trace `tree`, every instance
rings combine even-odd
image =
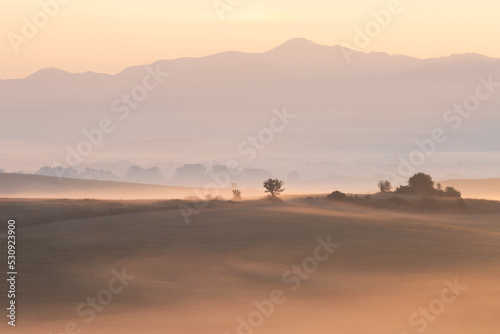
[[[443,190],[441,183],[437,183],[436,188],[438,192],[444,191]]]
[[[153,184],[162,184],[166,183],[167,179],[161,172],[160,168],[156,167],[145,169],[136,165],[134,165],[129,167],[125,175],[124,180],[128,182],[142,183]]]
[[[408,186],[402,185],[398,187],[395,192],[402,195],[409,195],[413,193],[411,188]]]
[[[54,167],[45,166],[41,168],[34,174],[48,176],[53,176],[69,178],[81,178],[80,174],[78,171],[71,167],[64,167],[62,166]]]
[[[283,181],[276,179],[267,179],[263,184],[264,188],[266,189],[265,193],[270,193],[271,198],[277,198],[278,195],[286,189],[283,188]]]
[[[456,197],[460,198],[461,196],[461,192],[452,187],[446,187],[445,192],[446,196],[451,197]]]
[[[235,190],[232,190],[233,196],[233,200],[238,201],[242,200],[241,191],[237,189],[233,189]]]
[[[379,180],[378,186],[380,190],[381,194],[382,193],[390,192],[392,188],[392,185],[390,181],[386,180],[381,180],[380,182]]]
[[[417,173],[409,179],[408,184],[414,194],[429,194],[433,193],[434,189],[434,183],[430,175],[429,175],[422,173]]]

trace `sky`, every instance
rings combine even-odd
[[[292,38],[302,37],[323,45],[343,45],[367,52],[377,51],[423,58],[439,57],[460,53],[475,53],[500,58],[500,0],[351,0],[347,1],[321,0],[101,0],[25,0],[7,1],[0,1],[0,79],[24,78],[40,69],[53,67],[72,72],[90,72],[117,73],[130,66],[152,63],[157,60],[184,57],[199,57],[230,50],[249,52],[264,52]],[[369,36],[361,40],[358,32],[371,28]]]

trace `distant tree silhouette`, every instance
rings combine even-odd
[[[79,172],[73,168],[72,167],[68,167],[66,168],[62,166],[54,167],[45,166],[41,168],[34,174],[48,176],[55,176],[69,178],[82,178]]]
[[[86,179],[92,180],[111,181],[120,181],[119,177],[110,171],[99,169],[85,168],[83,172],[79,172],[71,167],[66,167],[59,166],[57,167],[43,166],[34,174],[48,176],[53,176],[69,178]]]
[[[167,179],[164,175],[161,174],[161,170],[157,167],[147,168],[149,169],[143,169],[142,167],[135,165],[130,166],[125,175],[124,180],[128,182],[142,183],[157,184],[162,184],[166,183]]]
[[[81,173],[80,173],[82,178],[87,179],[95,180],[110,181],[119,181],[120,179],[119,177],[115,175],[110,171],[100,169],[100,170],[89,168],[85,168],[85,170]]]
[[[392,188],[392,185],[390,181],[386,180],[381,180],[380,182],[379,180],[378,186],[380,190],[381,194],[382,193],[390,192]]]
[[[460,198],[461,196],[461,192],[452,187],[446,187],[445,191],[444,192],[446,196],[451,197],[456,197]]]
[[[444,191],[442,186],[439,182],[434,189],[434,183],[430,175],[422,173],[417,173],[410,178],[407,186],[401,186],[396,189],[396,193],[405,195],[414,195],[433,196],[450,197],[461,198],[461,192],[452,187],[447,187]],[[432,207],[431,203],[426,200],[423,203],[422,207]]]
[[[408,185],[414,193],[419,194],[429,194],[433,193],[434,189],[434,183],[431,176],[427,174],[421,173],[417,173],[409,179],[408,184]]]
[[[242,200],[241,191],[237,189],[233,189],[235,190],[232,190],[233,196],[233,200],[238,201]]]
[[[263,184],[266,193],[270,193],[270,197],[273,198],[277,198],[278,195],[286,189],[283,188],[283,181],[277,179],[273,179],[269,178],[271,179],[266,180]]]
[[[171,181],[173,185],[192,186],[197,186],[209,183],[211,180],[210,176],[207,173],[207,168],[202,164],[185,164],[182,166],[177,168],[173,176]]]

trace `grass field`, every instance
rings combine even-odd
[[[180,202],[123,202],[26,200],[20,206],[17,200],[1,200],[2,219],[16,218],[18,226],[18,333],[70,333],[79,330],[83,333],[288,333],[360,333],[417,333],[425,327],[425,332],[438,334],[457,333],[496,334],[500,324],[498,309],[500,298],[500,213],[476,214],[444,214],[436,215],[378,210],[361,206],[317,200],[296,200],[272,204],[260,201],[240,202],[224,202],[202,209],[187,225],[177,207]],[[323,261],[317,261],[317,269],[309,262],[319,244],[318,237],[341,245]],[[133,278],[108,300],[109,283],[122,268]],[[442,290],[455,281],[468,287],[448,303],[440,303]],[[275,290],[282,292],[280,304],[265,304]],[[268,306],[267,315],[258,316],[255,303]],[[433,310],[428,321],[420,312],[422,307]],[[88,297],[97,300],[96,310],[87,305]],[[299,275],[291,272],[294,265],[302,268]],[[444,309],[435,309],[442,304]]]

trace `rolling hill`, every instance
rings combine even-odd
[[[17,333],[63,333],[68,323],[82,331],[96,334],[133,333],[161,334],[166,331],[179,334],[238,333],[253,332],[238,329],[242,322],[257,324],[255,333],[269,334],[328,333],[356,334],[365,333],[416,333],[425,326],[428,334],[490,334],[500,327],[498,315],[500,252],[499,214],[463,215],[417,215],[318,202],[270,204],[261,202],[227,203],[222,206],[204,210],[187,225],[178,210],[155,211],[36,223],[22,219],[18,219],[19,243],[19,276],[18,295],[19,315]],[[23,211],[43,206],[43,201],[24,203]],[[279,293],[278,303],[270,306],[268,299]],[[422,310],[431,310],[433,317],[426,318]],[[98,312],[88,303],[96,299]]]
[[[35,175],[23,174],[0,173],[0,197],[19,198],[75,198],[79,199],[83,198],[102,199],[181,199],[190,196],[200,195],[200,191],[190,187],[182,187],[166,186],[119,182],[86,180]],[[230,189],[222,189],[220,193],[228,198],[233,197]]]

